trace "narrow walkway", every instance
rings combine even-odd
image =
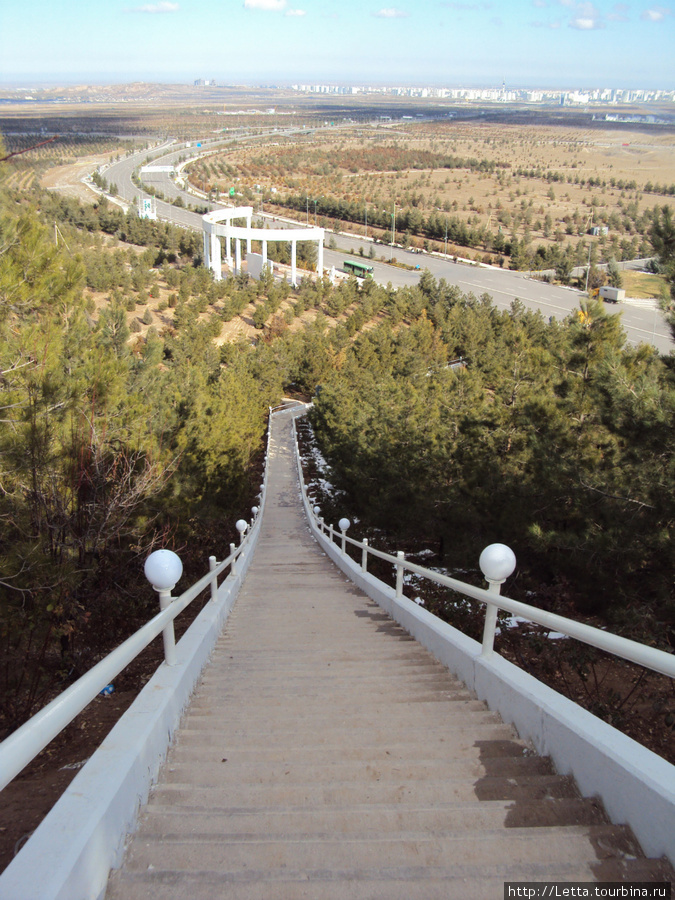
[[[548,761],[531,754],[515,734],[337,570],[312,539],[302,512],[292,452],[290,413],[275,416],[267,504],[257,553],[232,615],[203,678],[127,852],[124,868],[111,875],[107,900],[299,900],[502,899],[504,881],[651,880],[655,875],[627,830],[609,825],[595,802],[578,798],[573,782],[552,773]]]

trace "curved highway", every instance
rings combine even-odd
[[[398,248],[393,248],[393,256],[398,262],[421,269],[408,270],[387,264],[392,255],[392,247],[340,232],[334,236],[338,249],[324,249],[324,265],[341,269],[351,250],[359,260],[361,249],[367,262],[373,265],[375,281],[396,287],[416,284],[425,268],[435,277],[477,296],[488,292],[497,308],[506,309],[518,298],[526,307],[540,311],[545,317],[566,318],[586,295],[575,289],[546,284],[519,272],[454,262],[441,256],[415,253]],[[256,132],[201,141],[201,145],[172,142],[150,150],[146,150],[112,164],[104,170],[106,179],[117,186],[119,197],[130,204],[138,196],[150,196],[135,185],[132,179],[133,172],[149,161],[156,165],[176,165],[188,156],[194,159],[236,142],[246,142],[270,136]],[[670,329],[654,304],[645,301],[641,303],[605,304],[607,312],[621,315],[629,344],[651,343],[663,354],[671,353],[674,347]],[[202,230],[201,215],[157,199],[156,204],[158,217],[198,231]],[[168,173],[156,173],[153,182],[164,196],[171,198],[181,197],[184,203],[216,208],[216,204],[209,203],[178,187]],[[296,130],[285,132],[274,132],[276,136],[293,134]],[[283,227],[284,222],[276,217],[275,227]],[[375,259],[367,258],[374,245]],[[272,216],[258,216],[271,222]],[[288,220],[289,227],[298,223]]]

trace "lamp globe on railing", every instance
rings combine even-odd
[[[177,554],[167,549],[160,549],[150,554],[146,560],[144,566],[145,576],[159,595],[160,609],[165,610],[172,602],[171,591],[182,575],[183,565]],[[176,660],[174,626],[172,619],[163,630],[163,639],[165,660],[168,666],[175,665]]]
[[[321,516],[321,512],[320,507],[317,505],[313,507],[313,512],[316,519],[318,528],[320,529],[321,533],[323,533],[323,519]]]
[[[491,584],[501,585],[513,572],[516,566],[516,557],[512,550],[506,545],[499,543],[488,545],[482,552],[479,559],[479,565],[487,581]]]
[[[234,524],[236,528],[239,533],[240,539],[240,544],[243,543],[245,533],[248,527],[248,523],[245,520],[241,519]]]
[[[144,563],[144,572],[146,577],[155,590],[159,592],[171,591],[182,575],[183,565],[178,555],[173,551],[166,549],[159,549],[150,554]]]
[[[489,591],[495,595],[499,595],[502,583],[514,572],[516,564],[516,557],[512,550],[504,544],[496,543],[490,545],[483,550],[479,559],[479,565],[489,585]],[[494,650],[494,640],[497,622],[498,604],[487,603],[482,646],[482,657],[490,657]]]
[[[350,520],[344,517],[339,520],[338,525],[340,529],[342,537],[341,546],[341,551],[343,555],[345,555],[346,549],[346,533],[349,528],[351,524]]]

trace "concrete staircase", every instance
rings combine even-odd
[[[311,539],[302,515],[290,448],[289,417],[275,423],[267,507],[259,547],[237,604],[185,719],[120,869],[111,875],[106,900],[297,900],[376,900],[502,898],[504,881],[667,881],[673,874],[665,862],[645,859],[629,830],[609,824],[596,801],[580,798],[572,780],[555,774],[548,761],[533,754],[518,737],[334,567]]]

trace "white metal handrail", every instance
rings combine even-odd
[[[303,501],[308,517],[320,534],[334,544],[338,536],[341,542],[340,551],[345,556],[347,544],[361,550],[361,573],[366,574],[368,554],[390,563],[396,567],[396,597],[400,599],[403,595],[403,574],[406,570],[466,596],[486,604],[486,621],[483,637],[482,656],[490,656],[494,651],[494,641],[497,612],[503,610],[627,660],[668,676],[675,678],[675,655],[567,618],[500,595],[497,581],[490,582],[490,589],[477,587],[408,561],[400,550],[396,556],[375,549],[365,540],[360,541],[347,537],[345,528],[337,531],[332,524],[326,525],[317,507],[313,507],[305,486],[295,424],[294,420],[296,458]]]
[[[251,524],[241,519],[237,524],[241,541],[238,547],[230,543],[230,553],[224,561],[217,562],[214,557],[209,557],[209,572],[178,597],[172,598],[169,591],[160,592],[161,611],[102,660],[0,743],[0,791],[57,735],[131,662],[160,634],[164,633],[165,661],[168,666],[175,663],[173,631],[173,621],[197,596],[210,586],[212,603],[217,600],[218,578],[229,566],[232,577],[237,574],[236,568],[238,557],[247,551],[252,536],[259,528],[265,503],[271,431],[268,422],[265,458],[259,496],[260,507],[253,507]],[[270,410],[270,416],[289,407],[283,406]]]
[[[0,743],[0,791],[57,735],[131,662],[203,591],[211,584],[212,598],[216,595],[212,585],[217,586],[217,578],[229,566],[233,564],[247,546],[243,544],[178,597],[74,683]]]

